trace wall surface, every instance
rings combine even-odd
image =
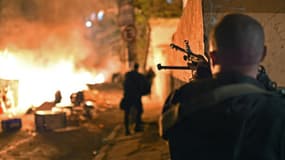
[[[277,82],[279,86],[285,86],[285,68],[284,66],[285,56],[285,1],[283,0],[273,0],[269,1],[263,0],[252,0],[248,1],[232,0],[225,1],[219,0],[204,0],[204,19],[205,31],[206,35],[216,22],[224,15],[229,12],[237,12],[247,14],[255,18],[260,21],[263,26],[265,31],[266,41],[266,45],[268,50],[266,59],[262,64],[264,65],[271,79]]]
[[[186,66],[186,61],[183,60],[184,53],[175,50],[170,48],[170,44],[173,43],[180,46],[180,47],[184,48],[184,40],[189,40],[191,47],[192,51],[196,53],[203,53],[203,32],[202,9],[202,4],[200,0],[189,0],[183,2],[187,5],[183,6],[184,12],[181,18],[173,19],[150,19],[151,35],[150,48],[147,63],[147,68],[150,67],[155,68],[156,76],[154,80],[154,85],[152,89],[152,93],[151,97],[154,97],[158,100],[164,102],[170,91],[184,83],[189,81],[192,75],[190,70],[157,70],[157,64],[169,66]]]
[[[242,12],[250,15],[258,19],[264,27],[266,35],[266,44],[268,48],[268,54],[267,58],[263,63],[270,77],[281,86],[285,86],[285,69],[284,65],[285,57],[285,6],[285,0],[274,0],[270,1],[262,0],[252,0],[248,1],[232,0],[186,0],[183,2],[187,2],[183,8],[183,13],[181,17],[174,21],[162,20],[155,20],[151,21],[151,29],[152,27],[150,53],[148,64],[153,66],[159,63],[163,65],[185,66],[187,64],[183,59],[183,52],[172,50],[169,46],[170,43],[175,43],[184,49],[184,40],[189,40],[191,48],[194,53],[202,54],[207,43],[204,44],[204,33],[206,38],[209,31],[217,22],[222,16],[229,12]],[[190,70],[167,70],[159,71],[155,70],[159,78],[156,79],[157,87],[155,90],[159,91],[156,93],[161,98],[165,97],[165,94],[184,83],[188,82],[192,75]]]
[[[191,48],[194,53],[204,53],[204,47],[207,43],[204,44],[203,38],[204,32],[206,37],[211,29],[224,14],[231,12],[238,12],[250,15],[260,21],[264,28],[266,36],[266,45],[268,49],[268,53],[266,58],[262,64],[264,65],[271,79],[277,82],[279,86],[285,86],[285,68],[283,64],[285,60],[285,0],[274,0],[270,1],[264,0],[252,0],[248,1],[232,0],[188,0],[183,9],[183,14],[180,19],[173,37],[172,42],[184,48],[183,40],[189,40]],[[180,53],[172,51],[175,54],[167,55],[168,63],[172,65],[186,65],[185,61],[183,61],[181,51]],[[186,83],[191,76],[191,71],[184,71],[176,70],[171,72],[174,78]]]
[[[201,0],[188,0],[183,12],[183,13],[177,26],[176,32],[174,34],[172,40],[172,42],[179,46],[185,49],[184,40],[188,40],[191,48],[192,52],[199,54],[200,54],[204,53],[203,32],[203,25],[202,4]],[[186,66],[186,61],[183,60],[183,56],[182,52],[178,51],[172,50],[173,54],[168,55],[167,59],[169,60],[169,64],[174,65]],[[192,74],[190,70],[176,70],[172,72],[174,77],[179,80],[186,82],[190,81],[189,80],[192,76]]]
[[[158,70],[156,66],[159,64],[165,65],[169,65],[168,60],[168,55],[172,55],[169,45],[171,42],[172,37],[176,30],[179,19],[152,19],[150,20],[151,32],[151,37],[149,53],[147,63],[147,68],[151,67],[152,68],[153,68],[156,74],[156,76],[154,80],[154,84],[152,89],[152,93],[151,97],[154,98],[159,101],[163,102],[170,91],[170,78],[171,72],[166,70]]]

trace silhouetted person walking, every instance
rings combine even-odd
[[[126,135],[130,135],[130,116],[135,116],[135,132],[142,131],[142,121],[143,107],[141,99],[142,95],[142,92],[143,88],[141,88],[144,81],[146,81],[145,77],[140,73],[138,71],[139,67],[139,63],[135,63],[134,66],[133,70],[130,71],[125,74],[125,78],[123,83],[124,95],[123,94],[124,103],[122,104],[124,109],[124,119],[125,131]],[[131,109],[135,109],[135,112],[130,112],[133,110]],[[129,114],[134,114],[135,113],[135,115],[131,115]]]

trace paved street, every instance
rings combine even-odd
[[[23,126],[21,130],[13,133],[9,132],[0,134],[0,160],[27,160],[31,159],[44,160],[56,160],[63,159],[76,160],[80,159],[89,160],[108,160],[117,159],[140,160],[149,159],[149,155],[154,160],[165,160],[169,159],[167,144],[158,136],[157,129],[157,120],[160,109],[160,105],[148,97],[144,97],[144,104],[145,112],[143,116],[143,119],[145,123],[145,132],[135,133],[129,136],[125,136],[122,123],[123,117],[123,113],[117,106],[121,96],[121,90],[117,88],[103,88],[99,88],[100,95],[100,99],[98,99],[99,109],[96,110],[96,116],[91,120],[81,120],[77,126],[71,126],[51,132],[36,132],[34,128],[34,114],[25,115],[22,117]]]
[[[145,123],[144,126],[144,132],[134,133],[129,136],[125,136],[124,133],[123,125],[118,125],[117,127],[118,129],[113,131],[110,135],[106,142],[100,150],[98,155],[93,159],[96,160],[154,160],[170,160],[170,157],[167,142],[161,139],[158,134],[157,117],[159,111],[157,107],[158,104],[153,102],[146,99],[145,104],[145,113],[143,117]]]

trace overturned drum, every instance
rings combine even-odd
[[[45,111],[37,111],[35,114],[35,122],[36,130],[39,131],[51,131],[57,129],[58,129],[66,127],[66,113],[64,112]]]

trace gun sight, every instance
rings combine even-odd
[[[183,52],[187,54],[188,54],[186,50],[178,46],[173,43],[171,43],[170,46],[172,49],[175,49]]]

